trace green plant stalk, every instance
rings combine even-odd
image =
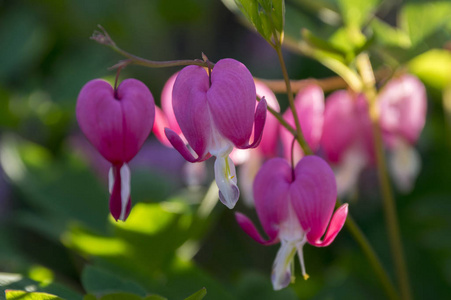
[[[367,239],[350,214],[348,214],[345,225],[348,230],[357,242],[373,268],[383,287],[387,295],[391,300],[396,300],[400,298],[388,275],[386,271],[383,267],[376,253]],[[339,205],[337,201],[337,206]]]
[[[292,111],[295,124],[296,133],[295,137],[306,155],[309,155],[313,153],[312,151],[306,142],[303,136],[298,115],[296,109],[294,102],[293,92],[292,92],[290,80],[288,74],[285,63],[283,58],[282,49],[280,42],[277,42],[274,47],[277,53],[281,67],[283,75],[287,89],[287,94],[291,111]]]
[[[360,72],[364,86],[364,92],[369,104],[369,112],[372,123],[372,129],[374,137],[374,149],[375,151],[379,182],[383,197],[383,205],[388,236],[393,260],[395,267],[396,275],[402,299],[408,300],[412,298],[408,275],[401,238],[394,197],[391,187],[386,164],[386,159],[383,146],[382,133],[379,124],[379,113],[377,105],[377,95],[375,87],[375,82],[374,75],[368,55],[363,53],[357,57],[357,66]]]
[[[91,39],[101,44],[109,47],[116,52],[128,59],[121,61],[117,64],[111,67],[110,69],[115,69],[124,67],[130,64],[140,65],[152,68],[162,68],[169,67],[182,66],[195,65],[205,67],[211,67],[212,63],[206,60],[183,60],[161,61],[154,61],[142,58],[127,52],[117,46],[113,39],[109,35],[107,31],[100,25],[98,25],[99,29],[103,32],[98,31],[94,31],[93,36],[92,34]]]

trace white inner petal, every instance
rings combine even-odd
[[[296,244],[292,242],[287,242],[283,240],[281,242],[281,246],[276,256],[273,266],[271,277],[272,282],[274,290],[279,290],[288,286],[291,281],[292,274],[291,273],[291,265],[293,262],[294,255],[296,254]]]
[[[279,237],[281,241],[281,247],[278,252],[273,266],[272,277],[273,289],[278,290],[284,288],[292,281],[294,281],[294,274],[291,273],[291,268],[294,267],[293,262],[294,257],[297,251],[298,254],[302,272],[304,279],[308,278],[305,267],[302,249],[303,246],[306,242],[306,232],[303,230],[291,204],[289,203],[287,215],[284,221],[280,224],[279,231]]]
[[[336,167],[334,169],[337,185],[337,193],[339,197],[343,197],[347,195],[356,187],[358,179],[360,173],[367,163],[367,157],[362,149],[358,146],[354,146],[347,150],[341,163]]]
[[[125,162],[120,169],[121,185],[121,213],[119,219],[123,221],[125,221],[125,217],[126,209],[130,195],[130,187],[131,177],[130,170],[127,164]]]
[[[114,175],[113,170],[114,166],[110,167],[108,175],[109,191],[110,194],[112,194],[114,185]]]
[[[419,173],[421,166],[421,161],[419,153],[412,146],[402,139],[398,139],[395,143],[395,147],[390,154],[389,159],[389,165],[391,173],[396,184],[399,189],[404,192],[407,192],[411,190],[414,182]]]
[[[239,190],[237,184],[237,179],[235,166],[232,160],[227,156],[220,156],[216,158],[214,167],[215,171],[215,177],[216,183],[219,189],[219,197],[221,202],[229,208],[232,209],[235,205],[238,200],[239,196]]]

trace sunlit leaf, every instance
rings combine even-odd
[[[358,0],[340,0],[338,1],[340,8],[341,12],[344,21],[347,26],[352,27],[360,28],[369,18],[371,14],[380,1],[381,0],[368,0],[364,1]]]
[[[121,240],[113,237],[109,237],[96,234],[78,226],[73,225],[69,232],[65,233],[62,239],[63,243],[68,247],[72,248],[84,254],[105,257],[117,257],[122,255],[127,252],[128,248],[127,244]]]
[[[62,285],[58,283],[53,282],[44,284],[23,276],[20,274],[4,273],[0,273],[0,300],[2,291],[9,290],[14,290],[39,292],[52,294],[57,295],[65,299],[77,300],[82,299],[82,296],[68,287]]]
[[[429,2],[417,3],[408,3],[403,6],[400,16],[401,23],[401,27],[409,34],[412,45],[416,45],[437,31],[445,28],[450,23],[451,7],[451,2],[447,1],[427,1]]]
[[[374,33],[377,42],[383,45],[399,47],[405,49],[411,47],[411,42],[409,36],[405,31],[400,28],[394,28],[378,18],[374,18],[371,22],[371,27]]]
[[[18,291],[14,290],[7,290],[6,292],[5,290],[6,298],[8,300],[63,300],[63,299],[57,296],[45,293],[35,292]]]
[[[200,300],[204,298],[207,293],[207,292],[206,288],[203,288],[186,298],[185,300]]]
[[[285,11],[285,0],[236,0],[238,6],[246,18],[254,27],[268,42],[272,42],[272,38],[279,39],[283,38],[283,34]],[[277,33],[277,37],[273,35]]]
[[[439,90],[443,90],[447,85],[451,83],[451,52],[446,50],[433,49],[416,57],[410,61],[408,65],[410,71],[417,76],[428,85],[435,88]]]
[[[98,295],[102,295],[115,292],[127,292],[143,296],[147,294],[146,290],[136,283],[130,280],[124,279],[116,275],[96,267],[88,266],[84,268],[81,278],[82,283],[85,290],[90,293]]]

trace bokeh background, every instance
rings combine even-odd
[[[185,163],[178,153],[161,145],[152,135],[132,164],[132,215],[126,223],[115,223],[108,215],[107,164],[82,135],[76,122],[74,110],[78,93],[86,81],[101,77],[112,81],[116,72],[107,70],[124,57],[89,39],[98,24],[102,25],[121,48],[136,55],[154,60],[195,59],[205,53],[212,62],[227,57],[242,61],[257,78],[282,79],[275,51],[226,6],[231,1],[191,0],[154,0],[150,1],[90,0],[2,0],[0,4],[0,270],[0,286],[4,289],[27,289],[50,292],[66,299],[81,299],[88,293],[99,295],[115,292],[127,292],[142,296],[156,294],[173,299],[181,299],[206,286],[208,299],[385,299],[383,290],[357,244],[346,230],[342,231],[332,246],[325,248],[304,247],[304,253],[310,280],[304,281],[296,264],[297,281],[279,293],[271,290],[270,271],[278,246],[262,247],[244,234],[236,223],[233,212],[218,204],[208,215],[198,211],[212,180],[210,161],[208,178],[195,188],[187,186],[183,171]],[[428,91],[428,112],[426,126],[417,146],[422,159],[422,169],[411,194],[396,194],[400,225],[415,299],[445,299],[451,295],[451,177],[450,93],[445,92],[451,83],[451,24],[448,17],[451,13],[450,1],[368,1],[379,5],[377,16],[390,25],[408,29],[410,44],[402,48],[403,38],[388,34],[377,34],[371,57],[376,68],[388,62],[404,66],[424,82]],[[394,277],[375,170],[368,168],[361,177],[358,191],[350,199],[350,212],[371,242],[390,275]],[[326,39],[331,36],[345,11],[343,2],[354,5],[356,1],[292,1],[287,1],[287,39],[301,39],[300,28],[306,28]],[[121,78],[136,78],[148,85],[158,105],[163,84],[178,68],[154,69],[129,65],[121,74]],[[317,62],[286,48],[285,54],[292,79],[321,78],[335,75]],[[244,212],[257,221],[255,212],[240,201],[235,210]],[[334,13],[325,23],[321,13],[325,7]],[[282,107],[286,107],[286,94],[279,97]],[[377,32],[370,21],[365,26]]]

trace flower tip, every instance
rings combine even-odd
[[[304,280],[305,280],[309,279],[309,275],[307,274],[303,274],[303,276]]]

